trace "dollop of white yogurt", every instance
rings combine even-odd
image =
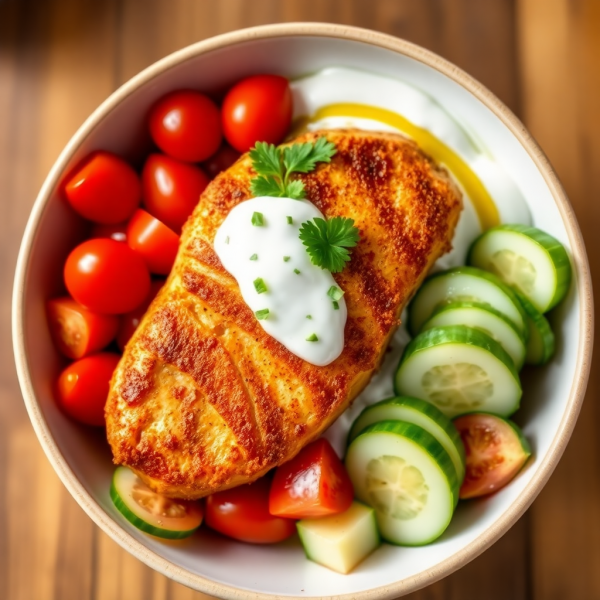
[[[347,309],[343,297],[337,300],[337,308],[328,292],[333,287],[339,288],[330,272],[312,264],[309,254],[299,238],[300,226],[306,221],[325,217],[310,201],[271,197],[258,197],[243,202],[232,209],[216,233],[214,248],[224,267],[238,282],[243,299],[255,314],[268,309],[268,316],[258,321],[265,331],[297,356],[316,366],[324,366],[335,360],[342,352],[344,345],[344,329],[347,317]],[[258,293],[256,285],[261,289],[261,279],[266,287],[266,292]],[[262,216],[254,218],[255,223],[262,219],[262,225],[253,224],[254,213]]]

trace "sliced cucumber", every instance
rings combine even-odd
[[[497,342],[483,332],[464,326],[447,326],[426,330],[411,341],[402,355],[395,377],[395,390],[398,395],[409,395],[429,401],[436,406],[449,418],[476,410],[484,411],[506,417],[518,409],[522,392],[518,374],[511,358]]]
[[[539,312],[544,313],[560,302],[567,292],[571,278],[571,268],[569,259],[564,247],[559,241],[537,228],[521,225],[502,225],[488,230],[475,240],[469,252],[468,263],[495,273],[500,279],[526,296]]]
[[[527,349],[525,363],[533,365],[544,365],[551,359],[555,351],[555,336],[548,321],[531,303],[524,295],[517,293],[519,299],[527,315],[527,321],[529,329],[529,339],[527,345]]]
[[[519,371],[522,367],[525,359],[526,347],[524,338],[512,322],[504,315],[487,304],[471,302],[453,302],[436,309],[429,320],[422,326],[421,331],[437,327],[451,325],[463,325],[474,328],[487,334],[500,344],[510,356]]]
[[[443,533],[451,520],[459,487],[454,466],[448,454],[437,440],[425,430],[417,425],[400,421],[382,421],[366,428],[349,446],[346,457],[346,466],[358,499],[370,505],[375,509],[378,526],[382,537],[392,543],[402,545],[422,545],[433,541]]]
[[[304,519],[297,522],[297,528],[300,539],[307,557],[311,560],[338,572],[346,574],[350,571],[380,545],[380,538],[373,509],[358,502],[354,501],[348,510],[342,513],[319,518]]]
[[[127,468],[120,466],[114,472],[110,492],[111,497],[116,507],[127,520],[142,531],[158,537],[173,539],[180,539],[190,536],[200,526],[203,516],[202,508],[198,502],[171,499],[152,491],[134,472]]]
[[[456,429],[450,420],[438,409],[431,403],[416,398],[401,396],[384,400],[365,408],[355,420],[350,430],[348,440],[349,444],[367,427],[377,422],[387,420],[397,420],[415,424],[421,427],[435,438],[447,452],[451,459],[456,471],[458,482],[462,482],[465,471],[465,455],[463,443]]]
[[[416,335],[420,331],[422,326],[431,316],[436,309],[443,304],[459,301],[486,303],[507,317],[517,328],[523,336],[527,336],[527,331],[524,312],[514,292],[494,275],[483,270],[472,267],[457,267],[429,277],[420,288],[409,307],[409,329],[412,335]]]

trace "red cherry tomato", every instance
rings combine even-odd
[[[114,316],[95,313],[84,307],[68,297],[63,297],[50,300],[47,304],[47,310],[49,326],[55,345],[64,355],[72,359],[78,359],[103,349],[115,338],[119,322],[118,318]]]
[[[138,206],[141,198],[141,186],[138,176],[132,167],[122,159],[115,155],[108,152],[100,151],[91,155],[65,185],[65,195],[70,204],[82,217],[98,223],[112,224],[127,220]]]
[[[221,142],[222,135],[219,108],[210,98],[203,94],[189,90],[181,90],[169,94],[158,101],[151,110],[149,124],[151,136],[158,147],[167,154],[182,161],[197,162],[205,160],[217,150]]]
[[[269,501],[269,509],[271,514],[278,516],[298,519],[324,516],[343,512],[349,508],[353,500],[354,493],[352,484],[343,464],[327,440],[322,437],[305,447],[295,458],[277,468],[271,487]]]
[[[160,154],[153,154],[148,157],[142,172],[143,203],[148,212],[161,221],[175,232],[179,233],[183,225],[198,203],[201,194],[209,183],[209,179],[203,171],[197,167]]]
[[[150,287],[150,277],[144,260],[126,244],[110,239],[99,238],[86,241],[75,248],[67,258],[64,269],[64,280],[69,293],[78,302],[93,311],[105,314],[117,314],[129,312],[141,303],[147,295]]]
[[[130,248],[140,255],[144,260],[149,270],[153,273],[165,275],[170,272],[178,250],[179,242],[178,235],[157,219],[142,209],[138,209],[134,214],[128,226],[127,233],[127,242]]]
[[[152,281],[149,294],[142,304],[132,311],[121,316],[120,318],[118,331],[116,339],[119,348],[123,351],[128,342],[133,335],[150,304],[165,283],[165,279],[157,279]]]
[[[255,543],[273,543],[281,541],[293,535],[296,530],[295,521],[271,515],[268,508],[271,477],[266,476],[251,484],[244,485],[208,496],[206,503],[205,523],[213,529],[225,535],[244,542]]]
[[[459,493],[461,500],[489,494],[501,488],[511,481],[523,466],[531,453],[529,445],[516,424],[500,417],[485,413],[471,413],[457,418],[453,422],[461,436],[465,448],[466,458],[466,474]]]
[[[292,96],[288,81],[283,77],[272,75],[258,75],[244,79],[232,87],[224,98],[222,109],[223,134],[231,146],[241,152],[245,152],[254,146],[257,141],[279,144],[285,136],[291,123],[292,113]]]
[[[126,233],[128,222],[122,222],[124,223],[110,224],[95,224],[92,229],[89,237],[92,239],[95,238],[110,238],[116,241],[122,242],[126,242],[127,238]]]
[[[57,400],[62,409],[73,418],[85,424],[96,426],[101,426],[105,425],[104,408],[109,391],[109,383],[113,373],[120,359],[119,355],[112,353],[100,353],[83,358],[70,364],[60,375],[57,384]]]
[[[213,179],[221,172],[227,169],[237,161],[240,156],[240,152],[234,149],[230,146],[224,143],[213,156],[201,165],[210,178]]]

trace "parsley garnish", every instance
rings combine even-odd
[[[258,320],[263,320],[268,318],[269,312],[270,312],[268,308],[264,309],[262,309],[255,312],[255,315]]]
[[[313,264],[334,273],[341,272],[346,262],[350,260],[350,252],[346,249],[356,246],[360,238],[358,230],[354,225],[354,219],[337,216],[326,221],[318,217],[311,221],[307,221],[302,224],[299,237],[306,247]]]
[[[264,196],[287,197],[295,199],[305,198],[305,191],[303,182],[299,180],[291,180],[290,176],[294,173],[306,173],[312,171],[315,167],[317,162],[330,162],[331,158],[336,152],[335,145],[321,136],[313,143],[309,142],[296,144],[282,148],[263,142],[257,142],[255,146],[249,153],[257,176],[251,180],[251,191],[255,197]]]
[[[262,213],[258,212],[254,212],[251,219],[252,225],[257,226],[263,226],[264,224],[264,218]]]
[[[253,282],[255,289],[258,294],[261,294],[267,292],[267,287],[263,279],[262,278],[258,278],[253,281]]]

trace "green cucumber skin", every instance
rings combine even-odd
[[[482,278],[498,286],[514,303],[517,309],[521,314],[523,319],[524,327],[523,332],[518,328],[517,324],[514,324],[520,332],[522,337],[527,338],[526,314],[518,300],[518,299],[512,288],[508,286],[495,275],[480,268],[468,266],[459,266],[431,275],[426,279],[417,292],[408,307],[408,329],[410,334],[414,337],[420,332],[416,330],[412,315],[412,308],[417,301],[421,293],[425,291],[428,283],[436,278],[448,276],[464,274]],[[432,316],[430,315],[426,320]]]
[[[141,519],[130,510],[123,501],[115,487],[113,478],[110,490],[110,496],[114,504],[121,514],[133,525],[142,531],[149,534],[166,539],[183,539],[192,535],[198,528],[184,531],[174,531],[155,527],[147,523]]]
[[[541,366],[547,364],[554,355],[555,351],[555,337],[551,327],[545,316],[539,312],[525,296],[517,291],[517,296],[523,307],[527,315],[528,320],[531,320],[534,324],[533,326],[537,331],[541,338],[544,352],[539,358],[532,357],[528,345],[525,361],[526,364]]]
[[[478,242],[487,235],[496,231],[507,231],[521,234],[529,238],[543,248],[543,249],[550,257],[553,262],[556,276],[556,288],[552,299],[545,312],[547,312],[559,303],[564,297],[569,289],[572,277],[571,263],[565,248],[557,239],[543,231],[535,227],[518,224],[504,224],[499,226],[491,228],[483,233],[472,243],[467,256],[467,262],[471,264],[474,250]]]

